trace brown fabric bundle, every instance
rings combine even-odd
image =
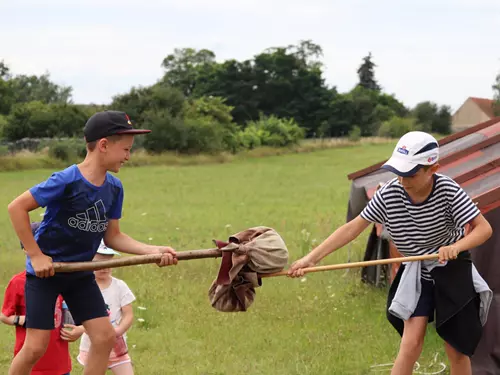
[[[255,288],[263,285],[257,274],[280,272],[285,267],[288,261],[288,250],[281,236],[272,228],[260,226],[240,232],[229,237],[229,242],[214,241],[217,247],[223,252],[221,264],[217,278],[212,284],[208,293],[211,305],[219,311],[226,312],[246,311],[253,302],[255,297]]]

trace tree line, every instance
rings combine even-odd
[[[94,111],[109,108],[126,111],[135,122],[135,126],[151,128],[154,132],[144,139],[143,147],[152,152],[171,150],[186,152],[237,151],[242,148],[252,148],[264,145],[285,146],[296,143],[305,137],[384,136],[397,137],[408,131],[417,129],[444,134],[451,131],[451,118],[450,107],[424,100],[413,108],[407,107],[392,94],[386,93],[376,78],[376,64],[371,53],[364,57],[356,69],[360,81],[350,91],[341,93],[335,86],[329,86],[323,77],[322,48],[311,41],[302,41],[295,45],[269,48],[249,59],[241,61],[234,59],[218,62],[215,53],[206,49],[197,50],[190,48],[176,49],[161,62],[164,72],[154,85],[133,87],[128,92],[116,95],[108,105],[85,105],[72,103],[72,88],[53,83],[48,73],[40,76],[13,75],[5,62],[0,62],[0,137],[8,141],[15,141],[26,138],[81,137],[83,124]]]

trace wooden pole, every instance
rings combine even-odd
[[[149,255],[139,255],[100,261],[78,262],[70,262],[62,263],[54,262],[53,265],[55,272],[59,273],[63,273],[79,271],[93,271],[108,268],[115,268],[134,265],[156,263],[160,261],[162,254],[151,254]],[[212,258],[222,257],[222,251],[218,249],[203,249],[199,250],[181,251],[177,252],[177,258],[179,261],[184,260]]]
[[[323,266],[319,266],[306,268],[303,269],[304,273],[320,272],[325,271],[345,269],[352,268],[372,266],[378,265],[407,262],[427,260],[433,260],[438,259],[438,254],[431,254],[427,255],[408,257],[401,257],[368,261],[356,262],[340,264],[336,264]],[[259,274],[259,277],[264,278],[283,276],[287,275],[289,271],[285,270],[284,271],[268,274]]]

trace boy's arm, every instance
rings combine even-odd
[[[132,303],[121,307],[122,313],[121,319],[119,325],[115,327],[116,336],[121,336],[127,332],[129,330],[133,323],[133,319],[134,317]]]
[[[40,207],[30,191],[26,191],[11,202],[8,206],[9,215],[13,226],[28,256],[30,256],[32,265],[37,277],[46,277],[54,275],[54,271],[51,258],[43,254],[34,238],[30,224],[29,212]]]
[[[358,215],[356,218],[343,225],[334,232],[324,241],[307,255],[292,264],[288,272],[288,275],[294,277],[299,277],[304,275],[302,268],[312,267],[329,254],[349,243],[360,235],[371,223]]]
[[[177,264],[176,252],[172,248],[165,246],[156,246],[142,243],[121,232],[119,225],[119,220],[115,219],[111,219],[108,223],[108,227],[105,233],[104,240],[105,245],[115,250],[129,254],[142,255],[162,253],[164,256],[159,264],[161,266]]]
[[[14,326],[14,325],[23,326],[24,326],[25,320],[25,316],[23,315],[19,316],[15,315],[7,316],[2,313],[0,313],[0,322],[5,323],[3,324]],[[17,324],[16,325],[16,320],[17,320]]]
[[[0,314],[0,322],[9,325],[16,325],[23,326],[25,322],[25,316],[16,315],[16,313],[20,304],[20,293],[24,293],[20,289],[24,290],[24,283],[16,278],[12,278],[9,282],[5,290],[3,303]]]
[[[470,233],[465,236],[454,244],[449,246],[444,246],[439,249],[439,261],[442,263],[449,260],[456,259],[459,253],[465,251],[475,248],[481,245],[489,239],[493,232],[492,227],[482,214],[478,214],[470,223],[471,229]]]

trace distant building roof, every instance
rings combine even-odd
[[[469,97],[487,116],[491,118],[495,117],[493,108],[494,100],[482,98],[473,97]]]

